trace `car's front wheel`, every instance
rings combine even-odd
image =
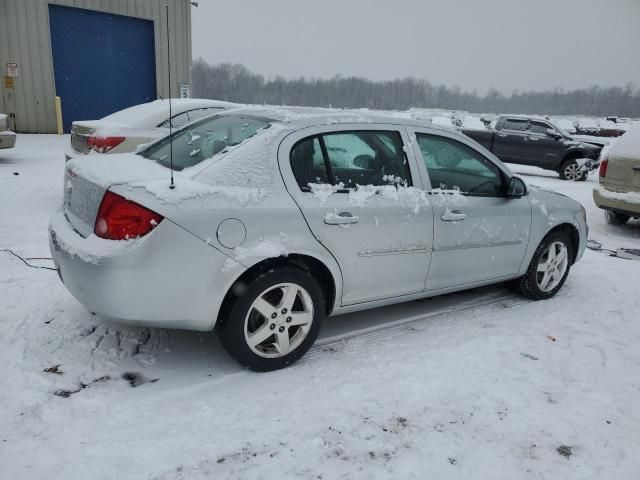
[[[514,281],[512,285],[525,297],[535,300],[551,298],[560,290],[568,276],[573,257],[572,244],[567,234],[562,231],[556,231],[548,235],[539,245],[524,276]]]
[[[606,222],[611,225],[622,225],[626,224],[629,220],[630,216],[613,211],[605,210],[604,213]]]
[[[291,266],[275,270],[271,270],[260,275],[248,285],[246,292],[234,297],[219,322],[217,330],[221,343],[227,352],[242,365],[257,371],[269,371],[283,368],[299,359],[311,347],[318,335],[320,327],[325,315],[325,305],[322,290],[315,279],[305,271]]]

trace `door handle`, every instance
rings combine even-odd
[[[354,224],[359,221],[359,217],[353,215],[349,212],[341,212],[338,214],[331,212],[326,215],[324,219],[324,223],[330,225],[341,225]]]
[[[506,133],[498,133],[497,135],[500,137],[504,138],[508,136]]]
[[[540,139],[537,137],[529,136],[531,137],[528,137],[529,140],[533,141],[537,141]]]
[[[442,214],[441,219],[444,221],[461,221],[465,219],[466,218],[466,214],[464,214],[458,210],[456,210],[450,211],[448,208],[443,215]]]

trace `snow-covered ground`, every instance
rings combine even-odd
[[[220,348],[212,334],[129,328],[92,316],[67,293],[54,271],[29,268],[8,252],[0,252],[0,479],[242,479],[265,478],[338,479],[599,478],[635,479],[640,471],[640,295],[640,262],[613,258],[588,250],[556,298],[536,304],[519,299],[499,286],[329,319],[316,346],[299,364],[275,373],[257,374],[240,369]],[[0,151],[0,250],[9,248],[26,257],[48,257],[47,218],[61,204],[63,153],[68,137],[20,135],[15,150]],[[586,205],[592,238],[609,248],[640,247],[640,221],[621,227],[608,226],[591,199],[592,182],[564,183],[555,174],[538,169],[514,166],[531,183],[565,193]],[[50,266],[48,260],[31,260],[36,265]]]

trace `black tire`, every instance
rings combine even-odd
[[[626,224],[629,220],[630,216],[613,211],[609,210],[605,210],[604,213],[606,222],[611,225],[622,225]]]
[[[226,352],[242,365],[254,371],[266,372],[283,368],[293,363],[303,356],[316,340],[325,316],[325,301],[322,290],[317,281],[307,272],[301,269],[293,267],[284,267],[276,270],[272,270],[262,273],[249,284],[241,295],[233,297],[226,307],[219,320],[216,330],[221,343]],[[292,283],[304,288],[311,298],[313,305],[313,320],[307,335],[299,346],[284,356],[273,358],[266,358],[255,353],[247,343],[245,336],[245,320],[254,301],[265,291],[282,283]]]
[[[567,233],[561,231],[557,231],[551,233],[544,238],[536,250],[525,275],[511,282],[509,286],[523,296],[533,300],[543,300],[553,297],[563,286],[569,273],[575,254],[572,243]],[[566,270],[560,281],[551,291],[543,291],[538,284],[538,267],[541,259],[550,245],[555,242],[561,242],[566,246],[568,257],[568,261]]]
[[[588,172],[584,172],[580,177],[576,176],[576,170],[579,166],[575,158],[570,158],[564,161],[563,161],[558,171],[561,179],[563,180],[582,181],[586,181],[588,176]]]

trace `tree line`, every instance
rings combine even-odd
[[[393,110],[403,110],[411,108],[439,108],[484,113],[492,112],[561,115],[579,114],[601,116],[640,117],[640,89],[630,83],[623,87],[593,87],[573,90],[555,89],[551,91],[515,91],[507,96],[492,88],[485,96],[474,92],[463,91],[458,87],[436,86],[425,80],[412,77],[387,81],[374,81],[359,77],[346,77],[338,76],[328,79],[304,78],[287,79],[280,76],[269,78],[252,72],[242,65],[226,63],[211,65],[199,58],[193,65],[193,97],[208,98],[241,103],[346,108],[363,108]]]

